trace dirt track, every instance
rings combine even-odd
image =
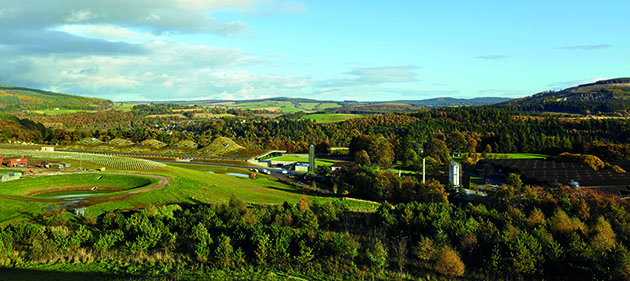
[[[0,195],[0,198],[27,202],[58,203],[62,204],[62,207],[75,208],[80,207],[84,207],[105,202],[122,200],[134,195],[147,192],[161,189],[167,186],[171,183],[171,179],[164,176],[140,174],[98,172],[101,174],[133,175],[151,178],[158,180],[158,182],[148,187],[140,187],[132,189],[131,191],[120,194],[110,195],[74,198],[39,198],[18,196],[6,195]]]

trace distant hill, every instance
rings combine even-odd
[[[94,110],[105,107],[110,107],[113,103],[108,100],[96,98],[91,98],[74,95],[63,94],[40,90],[0,84],[0,111],[11,112],[25,110],[52,110],[56,109],[63,110]]]
[[[627,114],[630,109],[630,78],[618,78],[616,79],[604,80],[569,88],[559,91],[546,91],[527,97],[508,101],[496,105],[500,107],[504,107],[523,112],[558,112],[582,114]]]
[[[421,100],[404,100],[394,101],[390,103],[400,103],[412,105],[416,105],[430,107],[440,107],[463,106],[474,106],[495,104],[511,100],[510,98],[490,97],[484,97],[468,99],[462,99],[443,97],[445,98],[437,98]]]
[[[467,99],[445,98],[439,98],[419,100],[375,101],[365,102],[349,100],[339,101],[298,98],[277,97],[279,98],[254,99],[250,100],[207,100],[185,101],[156,101],[150,103],[159,104],[168,104],[217,106],[231,108],[254,109],[277,111],[283,113],[289,113],[301,111],[307,111],[311,112],[318,111],[351,112],[380,112],[403,111],[416,111],[423,108],[432,107],[471,106],[494,104],[510,100],[506,98],[496,98],[490,97]],[[145,104],[149,102],[142,102],[133,101],[125,103]]]

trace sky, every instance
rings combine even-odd
[[[443,97],[461,98],[492,97],[518,98],[549,90],[558,90],[598,80],[630,76],[630,16],[630,1],[536,0],[495,1],[353,0],[92,0],[0,0],[0,83],[119,101],[194,100],[205,99],[251,99],[281,97],[366,101],[415,100]]]

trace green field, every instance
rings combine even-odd
[[[248,103],[240,103],[227,106],[232,107],[236,107],[244,109],[264,109],[268,110],[281,112],[286,113],[291,113],[300,111],[304,110],[296,108],[293,103],[285,102],[252,102]]]
[[[307,119],[313,119],[315,122],[320,123],[332,123],[341,122],[349,119],[362,117],[362,115],[358,114],[311,114],[309,115],[305,115],[304,118]]]
[[[135,105],[136,104],[122,103],[115,103],[112,108],[115,110],[124,111],[122,112],[127,112],[131,111],[131,110]]]
[[[171,203],[219,203],[226,202],[233,196],[248,203],[257,204],[280,204],[286,201],[294,205],[304,194],[311,200],[328,201],[335,198],[329,195],[314,193],[285,184],[270,176],[258,174],[257,180],[226,174],[231,173],[249,174],[246,169],[217,167],[185,164],[176,164],[148,171],[134,172],[138,174],[157,175],[165,176],[171,179],[171,184],[163,188],[132,195],[124,199],[95,204],[86,208],[86,216],[97,216],[105,212],[116,209],[135,209]],[[53,187],[56,191],[64,188],[69,189],[94,186],[95,177],[103,175],[103,182],[99,182],[99,188],[109,188],[116,191],[105,195],[119,194],[129,192],[129,188],[144,187],[153,183],[155,179],[131,175],[120,175],[96,173],[56,176],[43,176],[21,179],[0,184],[0,194],[10,196],[23,196],[27,194],[34,194]],[[35,217],[53,206],[59,207],[62,203],[46,202],[31,202],[0,198],[0,204],[3,206],[0,211],[0,225],[15,221]],[[371,211],[375,208],[374,204],[363,202],[349,201],[348,206],[357,211]],[[331,165],[333,161],[323,160],[318,160],[318,165]],[[94,165],[89,162],[84,165]]]
[[[71,114],[80,112],[84,112],[86,110],[80,110],[64,109],[60,109],[56,110],[52,109],[53,110],[36,110],[32,111],[33,113],[44,114]]]
[[[320,110],[324,110],[330,108],[334,108],[341,107],[341,105],[336,103],[321,103],[318,108]]]
[[[149,178],[131,175],[106,174],[96,173],[85,173],[81,174],[68,174],[62,175],[40,176],[25,178],[16,181],[0,182],[0,194],[7,195],[27,196],[33,194],[52,191],[73,190],[89,189],[94,186],[98,186],[99,189],[106,190],[126,190],[148,186],[156,182],[156,180]]]
[[[321,103],[309,102],[300,102],[302,103],[298,103],[298,107],[304,109],[308,111],[310,111],[315,110],[313,109]]]

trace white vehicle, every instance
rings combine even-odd
[[[286,170],[282,170],[281,173],[286,175],[287,173],[288,175],[288,171]]]
[[[272,173],[268,170],[266,169],[265,168],[264,170],[263,168],[262,173],[269,175]]]

